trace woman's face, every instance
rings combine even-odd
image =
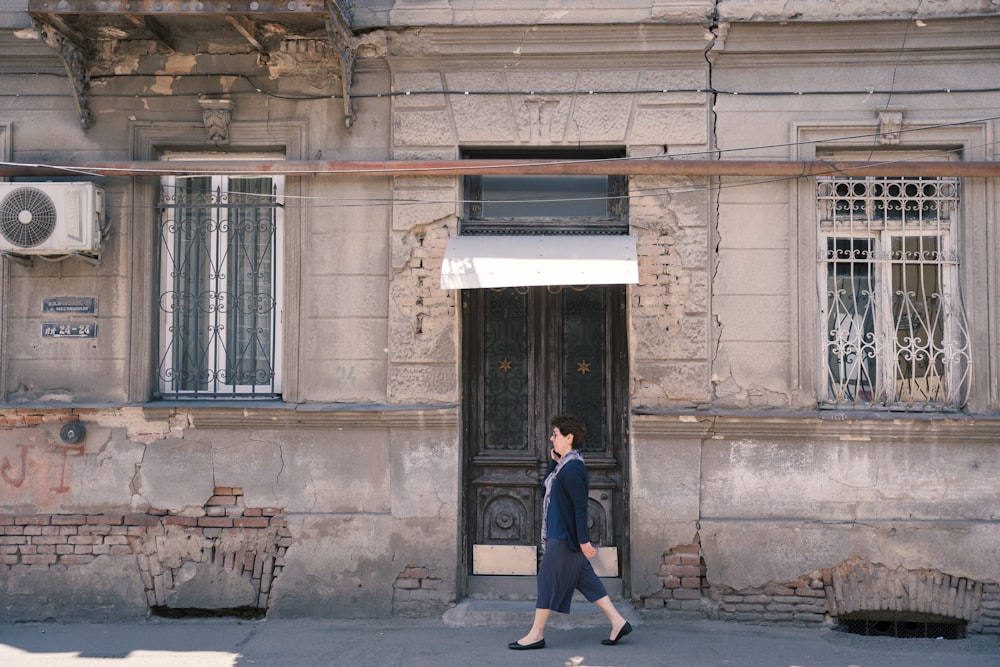
[[[554,427],[550,439],[556,452],[560,457],[564,455],[572,449],[572,444],[573,438],[572,434],[568,435],[563,435],[557,427]]]

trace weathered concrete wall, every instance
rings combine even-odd
[[[928,612],[969,620],[976,631],[1000,632],[994,604],[1000,573],[998,566],[1000,495],[996,488],[996,420],[958,420],[948,423],[915,419],[855,419],[840,421],[795,416],[702,418],[648,415],[635,418],[633,483],[644,491],[633,492],[634,591],[644,606],[725,618],[816,623],[848,610]],[[972,600],[966,608],[928,597],[917,584],[929,575],[945,588],[934,595],[949,597],[948,586],[961,584],[958,596],[987,593],[988,601]],[[844,603],[841,575],[860,588]],[[854,576],[857,569],[878,570],[862,580]],[[655,544],[671,547],[657,553]]]
[[[270,406],[153,403],[156,312],[150,187],[105,178],[113,232],[99,268],[73,261],[27,267],[4,262],[0,279],[0,585],[2,620],[140,618],[154,606],[263,606],[276,616],[372,617],[439,612],[461,590],[459,313],[455,294],[439,289],[441,258],[461,216],[459,179],[427,176],[376,178],[340,174],[289,179],[284,403]],[[902,107],[904,129],[941,125],[903,139],[902,146],[962,147],[965,159],[992,159],[997,93],[912,93],[927,87],[977,88],[995,74],[998,33],[990,20],[908,22],[916,1],[882,3],[876,22],[841,21],[864,15],[865,3],[625,2],[614,12],[518,5],[501,11],[463,0],[364,2],[370,25],[432,25],[364,36],[355,78],[357,123],[346,130],[331,54],[321,40],[296,40],[265,59],[251,53],[177,55],[140,43],[98,52],[93,128],[84,135],[59,62],[39,43],[5,34],[5,67],[33,65],[55,76],[12,79],[0,106],[1,148],[17,161],[156,159],[164,151],[209,149],[196,99],[205,89],[234,96],[234,149],[283,150],[290,159],[457,158],[463,148],[618,146],[631,156],[811,159],[827,150],[865,150],[869,141],[816,145],[846,135],[871,135],[886,104]],[[631,588],[641,604],[723,616],[819,622],[836,609],[846,576],[951,577],[977,591],[983,606],[998,601],[996,421],[999,328],[994,307],[997,189],[969,178],[962,236],[976,369],[968,419],[817,415],[816,245],[809,187],[798,180],[645,177],[630,178],[630,232],[638,242],[640,282],[629,288]],[[100,335],[96,341],[54,341],[40,337],[43,297],[96,295]],[[988,2],[921,5],[921,15],[991,12]],[[63,420],[83,420],[89,435],[77,446],[58,439]],[[981,627],[1000,629],[1000,620],[982,613]],[[286,99],[306,90],[321,99]]]
[[[583,24],[631,23],[665,21],[688,22],[703,21],[712,14],[715,3],[711,0],[696,0],[681,2],[670,2],[642,0],[620,0],[610,12],[607,7],[591,7],[572,2],[547,2],[542,4],[528,0],[514,0],[501,7],[485,6],[472,0],[394,0],[387,17],[389,25],[436,25]],[[361,14],[369,20],[386,20],[382,15],[374,12],[377,1],[366,4],[372,5],[371,15],[362,10]]]
[[[83,133],[61,62],[27,30],[20,38],[4,35],[12,45],[6,65],[19,73],[27,64],[52,76],[13,76],[0,116],[12,126],[4,142],[13,148],[7,158],[20,161],[160,159],[164,151],[216,152],[222,160],[248,150],[283,153],[287,158],[378,159],[388,157],[388,100],[361,98],[355,105],[359,120],[350,131],[345,127],[342,106],[328,103],[339,82],[332,49],[324,39],[291,40],[266,59],[255,53],[168,54],[151,42],[124,42],[119,50],[104,42],[92,59],[90,106],[95,124]],[[146,364],[137,356],[156,346],[158,307],[142,289],[156,284],[155,262],[145,261],[158,245],[152,211],[156,189],[133,188],[125,179],[93,179],[107,191],[106,209],[111,231],[97,267],[72,258],[56,263],[37,260],[30,267],[4,261],[4,363],[0,400],[17,405],[38,402],[105,404],[150,400],[157,385],[156,375],[134,373],[134,364]],[[285,396],[291,400],[385,402],[387,379],[388,208],[380,206],[343,206],[367,197],[383,201],[388,195],[389,180],[339,178],[287,179],[285,216],[287,228],[285,322],[298,334],[285,353]],[[73,340],[42,338],[42,299],[55,296],[95,296],[97,339]],[[197,99],[203,95],[233,100],[231,143],[218,148],[207,137]],[[386,89],[384,70],[374,65],[358,79],[356,92]],[[374,36],[358,52],[374,58],[385,50]],[[34,104],[16,96],[30,90]],[[275,128],[269,139],[263,127]]]
[[[811,437],[804,433],[788,440],[732,434],[706,442],[702,460],[702,535],[710,577],[735,588],[793,579],[809,571],[857,556],[895,568],[900,565],[910,569],[933,568],[947,562],[949,573],[979,580],[996,580],[997,527],[990,524],[1000,511],[1000,497],[993,482],[997,471],[992,438],[995,423],[971,424],[945,436],[915,424],[897,424],[859,429],[822,429]],[[747,555],[771,543],[794,547],[747,564]]]
[[[615,23],[706,22],[717,16],[719,20],[736,22],[853,21],[860,19],[906,19],[916,16],[921,18],[988,15],[996,13],[996,6],[988,0],[951,0],[929,3],[918,0],[898,0],[882,2],[875,6],[864,0],[830,2],[823,0],[694,0],[679,1],[663,0],[619,0],[612,11],[605,7],[592,7],[569,1],[540,3],[529,0],[511,0],[500,7],[485,6],[473,0],[368,0],[353,9],[355,14],[365,25],[470,25]]]
[[[64,412],[30,411],[5,417],[0,434],[0,458],[5,502],[0,527],[0,591],[12,601],[4,607],[3,620],[72,620],[142,618],[154,607],[206,609],[256,607],[279,616],[367,617],[440,611],[455,598],[458,545],[458,465],[454,418],[449,411],[315,414],[295,418],[296,429],[275,429],[271,422],[288,419],[283,411],[255,411],[252,417],[241,411],[196,417],[206,427],[168,426],[188,420],[191,414],[152,414],[147,420],[100,410],[72,416]],[[68,447],[59,440],[58,426],[81,415],[89,428],[83,441]],[[79,605],[62,606],[57,591],[66,585]]]
[[[927,3],[920,0],[893,0],[879,3],[875,6],[863,0],[828,2],[821,0],[764,1],[750,0],[716,0],[719,20],[738,22],[829,21],[866,19],[871,20],[924,18],[987,15],[996,15],[996,5],[988,0],[947,0],[940,2]]]
[[[993,69],[998,45],[995,23],[965,22],[961,44],[950,38],[961,23],[941,20],[908,32],[902,22],[860,24],[845,32],[827,25],[741,24],[722,26],[712,52],[716,146],[723,158],[758,159],[817,159],[834,153],[862,160],[891,149],[927,159],[943,159],[943,151],[961,145],[965,159],[985,159],[993,152],[986,137],[996,130],[992,116],[1000,97],[994,92],[921,95],[901,92],[943,88],[976,90]],[[824,382],[818,372],[822,335],[817,271],[818,235],[814,185],[792,178],[726,178],[720,179],[712,286],[712,313],[718,343],[712,359],[713,404],[720,408],[811,409]],[[959,254],[967,275],[993,275],[994,263],[980,253],[989,238],[985,222],[997,211],[975,179],[963,183]],[[986,291],[967,289],[973,358],[994,364],[985,303],[976,301]],[[971,412],[994,412],[997,391],[978,376],[970,394]],[[888,105],[902,115],[904,131],[892,142],[878,137],[879,115]],[[813,48],[820,39],[827,47],[820,53]]]
[[[487,44],[471,33],[464,39],[452,31],[425,29],[417,36],[408,32],[389,35],[388,48],[393,87],[393,155],[397,158],[456,158],[462,148],[624,146],[630,156],[645,157],[705,150],[710,144],[707,95],[693,91],[709,84],[703,52],[711,35],[702,26],[631,27],[614,42],[631,45],[624,50],[607,41],[603,29],[583,27],[553,31],[541,25],[529,31],[501,31]],[[630,181],[630,226],[638,244],[640,281],[631,294],[633,366],[633,399],[638,406],[698,405],[707,401],[710,335],[709,304],[710,194],[705,180],[638,177]],[[462,210],[449,202],[458,201],[457,178],[395,178],[393,212],[393,277],[390,302],[391,375],[390,391],[393,401],[427,401],[457,399],[454,296],[438,289],[440,268],[448,238],[455,235]],[[649,67],[650,57],[666,60],[668,67]]]

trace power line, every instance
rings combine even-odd
[[[328,195],[291,195],[286,192],[281,199],[285,201],[297,201],[309,204],[313,208],[357,208],[399,205],[448,205],[465,206],[471,204],[498,203],[494,200],[456,198],[440,199],[423,199],[403,198],[394,196],[371,198],[339,197]],[[649,197],[669,197],[685,194],[719,192],[730,189],[795,181],[799,180],[800,176],[780,176],[724,183],[720,182],[703,185],[681,185],[644,189],[630,188],[628,193],[617,198],[633,200]],[[612,199],[616,196],[603,197],[530,198],[503,201],[502,203],[549,203],[563,201],[567,202]],[[923,151],[904,158],[883,161],[874,163],[878,165],[902,164],[948,154],[952,150],[942,150],[934,152]],[[979,148],[998,144],[999,141],[966,148]],[[245,194],[235,190],[229,190],[229,194]],[[113,177],[114,180],[127,181],[121,177]],[[160,175],[177,175],[172,172]]]
[[[898,60],[893,69],[892,82],[887,89],[871,88],[820,90],[744,90],[717,88],[713,86],[673,88],[610,89],[527,89],[515,90],[439,89],[387,91],[351,94],[351,99],[385,99],[399,97],[430,96],[626,96],[669,94],[700,94],[728,96],[825,96],[848,95],[889,95],[974,94],[1000,92],[1000,86],[968,87],[943,87],[896,89],[894,85]],[[256,93],[288,101],[309,101],[340,100],[343,96],[337,93],[325,94],[293,94],[272,92],[256,83],[250,75],[227,72],[209,73],[178,73],[167,75],[171,79],[234,77],[244,81],[252,88],[248,91],[220,90],[219,94],[235,95]],[[90,91],[90,99],[107,98],[158,99],[166,96],[161,94],[139,93],[115,93]],[[119,80],[130,78],[149,78],[148,74],[125,73],[110,75],[94,75],[90,81]],[[67,97],[71,95],[62,93],[0,93],[0,97]],[[53,72],[20,72],[0,72],[0,78],[10,76],[24,76],[35,77],[45,75],[62,78],[66,75]],[[198,97],[207,93],[200,92],[172,92],[169,97]]]

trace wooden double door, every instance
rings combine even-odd
[[[628,530],[625,512],[627,489],[624,461],[627,438],[627,327],[625,286],[511,288],[467,290],[462,294],[465,484],[465,563],[468,574],[493,573],[475,560],[484,546],[504,554],[502,547],[519,547],[522,555],[539,544],[542,500],[541,481],[548,467],[552,417],[571,413],[583,419],[589,432],[582,449],[591,479],[589,511],[592,543],[602,547],[617,547],[614,562],[625,563]]]

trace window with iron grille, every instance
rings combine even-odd
[[[852,407],[918,411],[957,410],[964,406],[971,364],[966,316],[959,287],[959,259],[954,238],[959,205],[960,181],[950,178],[835,178],[817,178],[819,233],[819,276],[824,384],[820,404],[830,407]]]
[[[159,395],[177,398],[272,398],[280,395],[280,360],[282,177],[173,176],[163,179],[159,204],[160,298]]]
[[[623,175],[513,175],[497,173],[464,177],[465,208],[461,228],[461,235],[492,234],[628,234],[628,182]],[[528,163],[535,160],[604,160],[624,157],[621,149],[535,150],[477,149],[463,152],[465,158],[514,159]]]

